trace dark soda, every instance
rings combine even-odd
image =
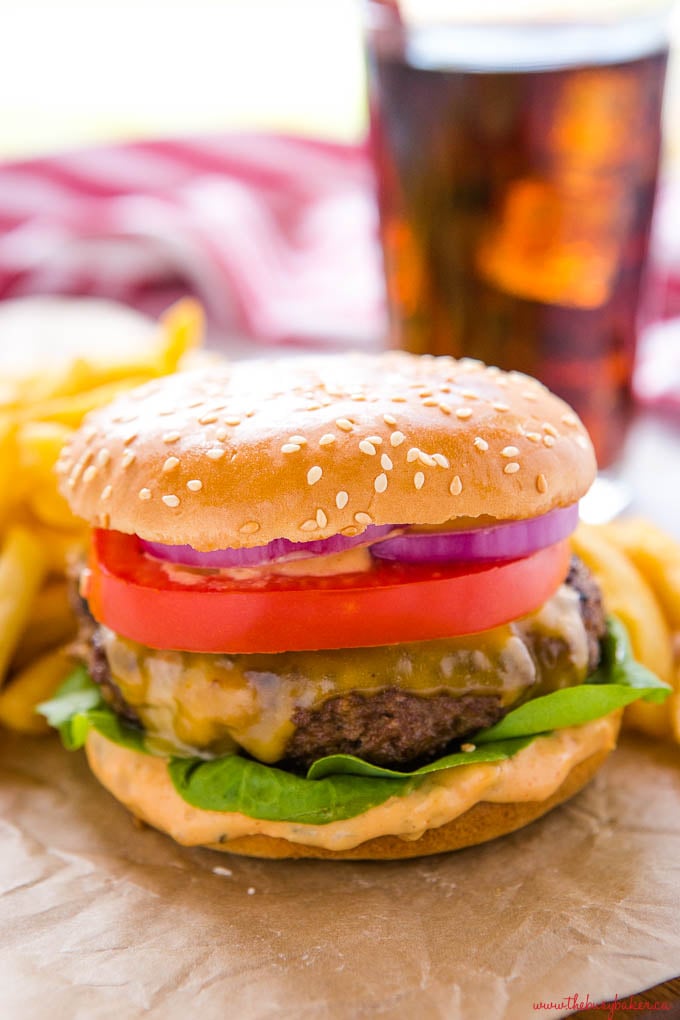
[[[485,52],[479,56],[481,33],[431,30],[426,39],[409,35],[394,10],[373,3],[379,15],[369,34],[369,87],[372,145],[377,173],[381,228],[393,344],[411,351],[471,357],[536,376],[575,407],[593,436],[601,468],[611,463],[619,451],[630,409],[630,388],[637,324],[659,163],[661,107],[667,52],[662,42],[645,41],[644,33],[618,35],[614,52],[599,53],[581,36],[570,40],[559,27],[523,41],[520,28],[497,28],[495,44],[485,28]]]

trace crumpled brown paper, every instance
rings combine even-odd
[[[123,1020],[134,1017],[199,1020],[374,1017],[479,1020],[557,1017],[561,1011],[534,1010],[534,1004],[575,995],[595,1001],[628,995],[677,974],[680,963],[680,750],[629,738],[581,796],[524,830],[482,847],[433,858],[391,863],[268,862],[181,848],[153,830],[136,828],[130,817],[89,774],[82,752],[69,755],[56,740],[25,740],[0,734],[0,1015],[9,1020]]]

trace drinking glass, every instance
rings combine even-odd
[[[392,344],[414,352],[467,356],[534,375],[574,406],[591,433],[601,469],[614,465],[621,448],[631,407],[631,380],[660,154],[662,96],[667,61],[669,4],[610,0],[562,3],[476,2],[470,14],[455,0],[365,0],[371,140],[375,163]]]

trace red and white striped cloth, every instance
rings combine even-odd
[[[359,342],[373,340],[384,329],[384,304],[369,161],[363,148],[287,137],[245,134],[174,141],[156,141],[92,149],[4,165],[0,170],[0,299],[38,293],[106,296],[156,313],[181,293],[192,292],[203,301],[212,324],[266,342]]]
[[[182,294],[193,293],[203,301],[216,331],[237,333],[262,343],[372,344],[385,334],[385,309],[371,168],[366,148],[274,135],[234,134],[226,136],[154,141],[84,150],[0,166],[0,299],[31,294],[95,295],[109,297],[155,315]],[[678,327],[652,331],[642,348],[635,390],[640,401],[680,411],[680,193],[676,187],[663,189],[656,227],[656,271],[652,273],[649,304],[654,319],[678,317]]]

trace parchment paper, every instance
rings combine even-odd
[[[5,1020],[67,1020],[144,1017],[178,1020],[379,1017],[477,1020],[557,1017],[562,1011],[535,1011],[532,1004],[577,995],[595,1001],[624,996],[676,975],[680,968],[680,750],[628,738],[591,785],[573,801],[525,830],[485,846],[448,855],[400,863],[265,862],[179,847],[151,829],[140,829],[88,772],[83,753],[65,753],[56,739],[22,740],[3,733],[0,750],[0,1015]]]

